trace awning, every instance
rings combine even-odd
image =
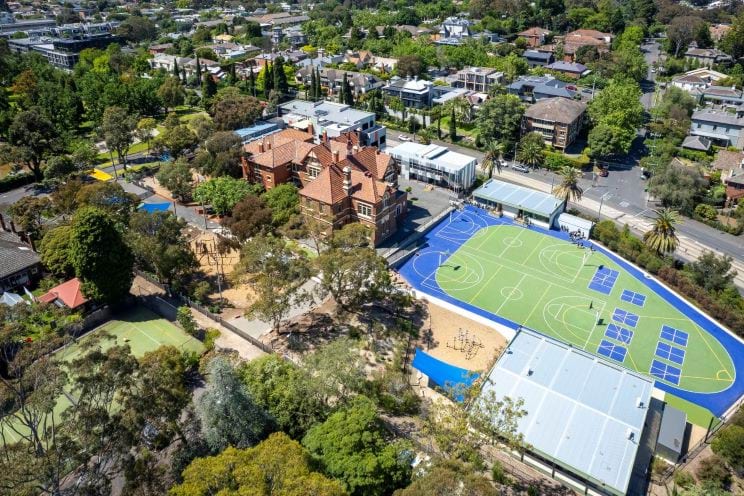
[[[145,203],[141,204],[138,208],[145,211],[149,213],[160,212],[167,211],[172,203],[169,202],[162,203]]]
[[[478,373],[472,372],[462,368],[451,365],[432,356],[420,349],[416,349],[415,355],[412,364],[412,366],[431,379],[431,381],[448,391],[458,391],[472,385],[475,380],[479,377]],[[463,394],[457,394],[454,398],[458,401],[463,401]]]
[[[89,176],[96,180],[105,182],[113,179],[113,176],[99,169],[95,168],[89,173]]]

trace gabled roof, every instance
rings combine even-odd
[[[604,40],[605,38],[611,39],[613,34],[602,32],[597,30],[589,29],[579,29],[574,31],[567,34],[565,38],[581,36]]]
[[[564,72],[568,72],[573,73],[582,74],[589,69],[584,65],[579,63],[574,63],[562,61],[556,61],[546,66],[546,69]]]
[[[270,144],[272,148],[294,141],[312,142],[313,138],[312,134],[292,128],[288,128],[278,132],[268,135],[261,139],[253,141],[244,145],[243,150],[246,154],[253,155],[259,155],[261,146],[263,145],[264,151],[268,150]]]
[[[701,136],[687,136],[681,145],[682,148],[693,149],[691,150],[708,151],[710,148],[712,143],[708,138]]]
[[[385,177],[390,167],[393,163],[392,157],[385,153],[379,152],[378,148],[370,147],[365,147],[356,153],[348,157],[340,162],[339,167],[344,167],[349,166],[361,172],[368,172],[376,179],[382,181]]]
[[[307,197],[325,204],[335,204],[343,200],[348,195],[343,187],[345,174],[344,170],[347,166],[351,169],[350,173],[351,181],[351,198],[375,205],[386,193],[393,190],[387,184],[373,177],[371,173],[353,169],[346,160],[338,164],[334,164],[323,168],[317,177],[300,190],[300,195]]]
[[[712,164],[712,167],[719,170],[731,170],[741,168],[744,161],[744,152],[724,150],[720,150]]]
[[[0,231],[0,278],[6,277],[28,268],[36,264],[40,263],[40,258],[29,246],[21,242],[20,238],[13,234],[4,231]]]
[[[49,303],[60,302],[69,308],[74,309],[79,307],[86,303],[89,300],[83,295],[81,287],[82,283],[78,278],[73,278],[53,288],[45,294],[39,297],[39,301]]]
[[[522,32],[518,33],[518,36],[528,37],[537,36],[543,36],[549,34],[549,30],[543,28],[537,27],[531,27]]]

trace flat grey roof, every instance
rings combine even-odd
[[[387,150],[387,153],[397,157],[422,160],[433,163],[442,168],[451,172],[456,172],[465,168],[477,161],[475,157],[452,151],[446,147],[434,144],[426,145],[410,141],[402,143],[394,148]]]
[[[312,102],[296,99],[278,106],[285,112],[289,112],[306,117],[313,117],[338,123],[354,124],[361,120],[374,116],[374,113],[359,110],[355,109],[349,105],[326,101],[316,102]]]
[[[685,433],[687,421],[687,417],[685,413],[667,404],[664,408],[661,424],[657,441],[657,443],[662,445],[678,454],[681,454],[683,441]]]
[[[473,192],[474,197],[492,201],[549,217],[562,205],[563,201],[549,194],[521,186],[493,179],[489,179],[487,182]]]
[[[557,464],[589,480],[623,494],[627,491],[650,401],[653,383],[650,379],[578,349],[529,330],[522,329],[517,334],[491,371],[480,395],[492,390],[498,399],[508,396],[514,399],[522,398],[527,415],[519,421],[518,428],[531,450],[555,460]]]

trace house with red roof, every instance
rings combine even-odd
[[[52,303],[62,307],[64,306],[73,310],[78,309],[87,303],[88,299],[83,294],[81,281],[77,278],[73,278],[53,288],[37,299],[45,303]]]

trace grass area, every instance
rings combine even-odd
[[[13,169],[11,164],[0,164],[0,179],[1,179],[7,176]]]
[[[664,399],[667,404],[682,411],[686,412],[688,422],[699,426],[705,428],[711,427],[712,428],[721,421],[716,417],[707,409],[698,405],[671,394],[666,394]]]
[[[84,353],[84,345],[94,339],[100,339],[98,345],[103,351],[115,345],[129,344],[133,356],[139,357],[164,345],[171,345],[183,351],[189,351],[201,353],[205,350],[203,344],[163,318],[143,307],[135,307],[107,322],[81,339],[58,351],[54,355],[55,359],[59,360],[63,363],[70,363]],[[55,402],[54,413],[55,418],[59,419],[60,414],[71,405],[71,392],[68,388],[65,394],[59,396]],[[4,427],[4,435],[11,441],[16,441],[20,438],[11,428]]]
[[[452,297],[476,308],[526,326],[593,353],[683,390],[707,393],[722,391],[733,383],[735,369],[731,358],[719,341],[676,308],[603,254],[579,249],[570,242],[511,224],[485,225],[485,220],[469,213],[459,213],[435,235],[446,239],[467,240],[439,265],[440,252],[422,252],[413,263],[417,270],[433,286],[432,275],[436,278],[437,288]],[[603,283],[606,294],[597,290],[595,274],[604,273],[613,271]],[[675,335],[662,334],[662,326],[669,326],[677,330]],[[635,303],[629,301],[628,290],[639,296]]]

